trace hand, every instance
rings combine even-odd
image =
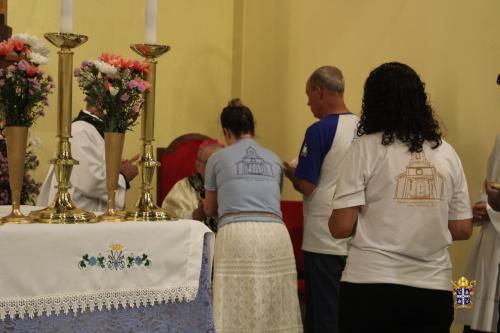
[[[475,222],[483,221],[487,221],[489,218],[486,209],[487,205],[485,201],[479,201],[474,204],[472,208],[473,214],[473,218]]]
[[[132,181],[138,174],[138,169],[134,162],[138,160],[141,154],[137,154],[130,159],[128,159],[122,160],[120,167],[120,173],[122,173],[128,182]]]
[[[203,200],[200,200],[198,204],[198,207],[192,212],[192,216],[193,220],[203,221],[206,217],[206,215],[203,208]]]
[[[291,166],[288,162],[284,162],[284,172],[285,176],[291,180],[294,178],[296,168]]]
[[[493,188],[491,182],[487,180],[485,180],[485,191],[488,196],[488,203],[492,209],[496,211],[500,211],[500,201],[499,192],[497,189]]]

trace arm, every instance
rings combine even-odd
[[[454,240],[465,240],[469,239],[472,233],[473,226],[472,225],[472,219],[466,219],[462,220],[452,220],[448,221],[448,228],[452,236],[453,241]]]
[[[457,154],[455,152],[456,164],[453,182],[454,185],[453,194],[449,202],[448,221],[448,228],[453,240],[467,240],[471,236],[473,227],[472,222],[473,213],[471,209],[467,183],[461,162]]]
[[[217,215],[218,204],[217,203],[217,193],[218,192],[214,191],[205,190],[205,197],[203,205],[204,213],[205,211],[206,216],[212,217],[216,217]]]
[[[484,201],[479,201],[474,204],[472,208],[473,216],[473,222],[477,224],[479,224],[484,221],[489,221],[489,217],[486,209],[487,205],[488,204]]]
[[[357,221],[359,209],[359,205],[355,207],[351,207],[336,209],[333,210],[329,220],[329,229],[332,236],[337,239],[346,238],[350,237],[354,233]]]
[[[291,166],[286,162],[284,162],[284,171],[285,175],[292,183],[294,188],[299,192],[304,195],[309,195],[315,190],[316,186],[316,185],[308,181],[297,178],[295,175],[296,168],[295,168]]]
[[[119,171],[122,176],[123,176],[126,183],[126,187],[127,191],[130,187],[130,183],[138,174],[138,167],[133,163],[135,162],[139,159],[140,155],[141,154],[136,154],[135,156],[130,159],[126,159],[122,160]]]

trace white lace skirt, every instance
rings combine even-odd
[[[300,314],[297,291],[297,278],[295,260],[291,243],[286,227],[282,224],[277,223],[249,222],[230,223],[221,228],[216,236],[214,266],[213,297],[216,333],[276,332],[303,332]]]

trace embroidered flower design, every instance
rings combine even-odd
[[[124,248],[124,246],[120,244],[112,244],[111,247],[111,251],[122,251]]]
[[[147,254],[143,253],[142,256],[131,253],[126,256],[124,252],[125,248],[122,244],[111,244],[109,248],[109,254],[105,257],[100,253],[96,256],[89,256],[89,254],[83,255],[81,260],[79,261],[78,266],[81,270],[90,267],[96,267],[115,271],[122,270],[126,268],[131,268],[134,266],[138,266],[151,267],[152,263]]]

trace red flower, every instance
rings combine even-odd
[[[29,51],[28,47],[22,42],[17,40],[12,39],[8,42],[11,43],[13,48],[16,53],[28,53]]]
[[[129,69],[134,71],[143,73],[147,74],[149,71],[149,64],[145,62],[140,61],[131,59],[126,59],[119,55],[107,53],[103,53],[99,59],[115,67],[125,69]]]
[[[26,71],[26,73],[27,73],[29,77],[35,77],[38,72],[38,67],[31,65],[29,65]]]
[[[5,41],[0,43],[0,56],[5,56],[13,52],[13,45],[7,41]]]

